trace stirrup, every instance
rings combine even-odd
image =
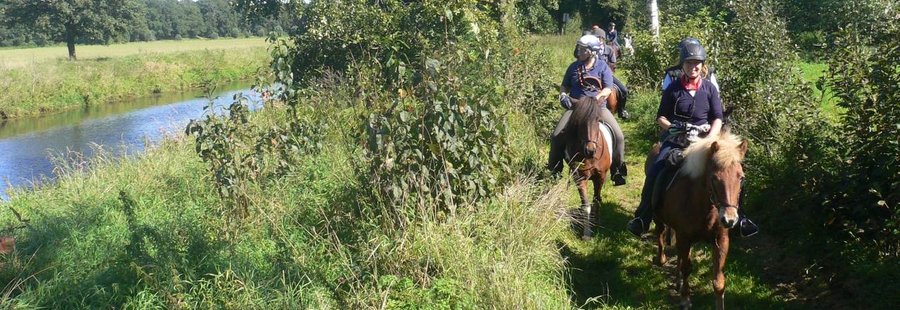
[[[749,237],[754,235],[759,232],[759,227],[748,218],[740,218],[739,225],[740,233],[742,237]]]
[[[619,186],[624,185],[626,184],[626,180],[622,173],[616,173],[614,174],[613,174],[611,179],[612,179],[614,187],[615,186]]]
[[[644,221],[639,217],[636,217],[628,222],[626,229],[635,236],[640,237],[649,229],[649,225],[645,225]]]

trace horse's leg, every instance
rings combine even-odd
[[[657,236],[657,240],[658,250],[656,264],[659,266],[664,266],[667,260],[665,252],[665,236],[666,226],[662,224],[658,221],[656,221],[656,227],[655,231]]]
[[[601,177],[595,175],[595,176],[592,180],[593,182],[594,192],[592,208],[592,215],[591,220],[593,226],[599,226],[599,211],[602,205],[602,201],[601,192],[604,181]]]
[[[716,309],[720,310],[724,310],[724,301],[725,283],[724,268],[729,248],[729,240],[728,231],[721,228],[717,235],[716,243],[714,245],[714,250],[713,265],[714,279],[713,284],[715,297]]]
[[[691,244],[686,239],[676,235],[676,238],[680,241],[676,243],[678,251],[678,258],[680,274],[680,292],[681,300],[680,305],[683,309],[687,309],[691,307],[689,278],[692,271],[692,265],[690,255]]]
[[[585,220],[583,223],[583,229],[582,240],[588,240],[592,237],[591,218],[591,208],[590,201],[587,195],[587,179],[582,178],[577,181],[577,185],[582,202],[582,208],[584,212],[585,216]]]

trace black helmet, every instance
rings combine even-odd
[[[678,47],[679,51],[683,50],[684,47],[690,44],[702,45],[698,39],[691,37],[686,37],[681,41],[679,42]]]
[[[698,60],[702,62],[706,60],[707,56],[706,52],[702,45],[689,43],[683,46],[680,51],[680,63],[683,64],[687,60]]]

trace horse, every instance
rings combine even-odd
[[[632,43],[632,38],[627,34],[623,35],[623,37],[624,42],[624,48],[626,50],[629,56],[633,56],[634,54],[634,49]]]
[[[612,133],[601,123],[601,102],[596,98],[586,96],[580,99],[572,99],[573,111],[569,122],[566,128],[566,152],[565,159],[578,188],[587,221],[583,226],[582,239],[589,240],[593,234],[592,227],[599,223],[599,212],[592,209],[592,200],[588,199],[587,184],[589,180],[593,183],[593,205],[598,208],[602,205],[601,190],[612,163]]]
[[[693,244],[700,241],[711,242],[713,247],[713,285],[717,309],[724,309],[725,277],[723,271],[729,248],[729,230],[738,224],[738,203],[744,175],[742,164],[749,143],[725,130],[719,136],[704,138],[690,145],[684,152],[685,158],[680,170],[664,194],[664,198],[654,209],[654,219],[656,223],[657,251],[656,263],[661,266],[667,261],[664,249],[669,229],[674,231],[677,250],[680,286],[676,278],[676,286],[680,287],[681,307],[687,308],[691,307],[689,277],[692,271],[690,251]],[[651,152],[658,151],[658,145]]]

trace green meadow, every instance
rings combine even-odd
[[[260,68],[265,68],[268,60],[265,40],[261,38],[241,39],[161,41],[94,46],[75,46],[80,60],[68,61],[65,47],[53,47],[0,50],[0,104],[0,118],[13,118],[51,113],[156,93],[180,91],[202,87],[207,84],[252,79],[258,75]]]

